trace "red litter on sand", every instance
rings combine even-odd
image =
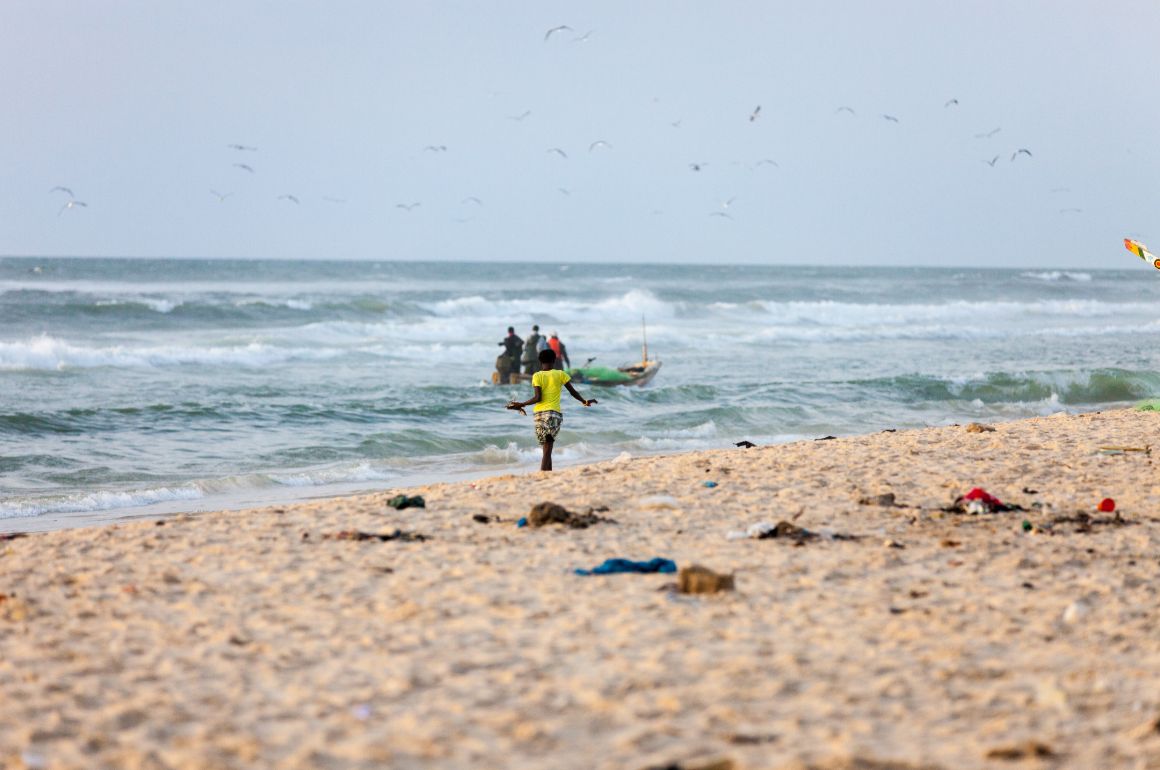
[[[1097,510],[1101,512],[1111,512],[1115,511],[1115,501],[1111,498],[1103,498],[1097,506]]]
[[[1000,500],[979,487],[974,487],[963,496],[963,500],[970,501],[979,500],[989,507],[1000,507],[1002,504]]]

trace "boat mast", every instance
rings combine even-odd
[[[642,313],[642,365],[647,365],[648,360],[647,345],[647,340],[644,315]]]

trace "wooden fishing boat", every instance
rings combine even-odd
[[[598,386],[644,386],[654,378],[661,366],[660,360],[649,359],[645,325],[642,317],[642,356],[639,362],[618,367],[592,366],[593,358],[588,359],[584,366],[568,370],[573,382]]]

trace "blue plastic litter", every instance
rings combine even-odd
[[[526,517],[521,517],[516,523],[517,528],[527,527],[528,522]]]
[[[604,563],[590,570],[575,569],[576,575],[597,575],[623,573],[674,573],[678,570],[675,562],[671,560],[657,557],[647,561],[636,561],[620,558],[607,559]]]
[[[713,488],[718,486],[718,482],[707,480],[703,482],[703,486],[709,488]]]

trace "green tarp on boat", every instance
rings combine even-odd
[[[603,366],[589,366],[581,368],[573,368],[569,373],[571,377],[591,382],[595,381],[604,382],[628,382],[633,379],[630,375],[615,368]]]

